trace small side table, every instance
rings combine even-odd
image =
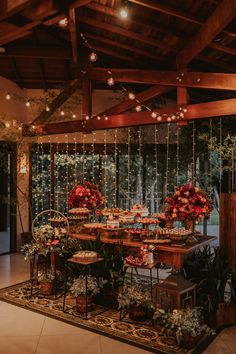
[[[87,294],[88,274],[88,268],[89,266],[103,261],[105,259],[103,258],[97,257],[89,261],[78,258],[73,257],[66,260],[67,263],[73,265],[79,265],[84,267],[85,284],[86,294],[85,296],[86,306],[85,316],[83,316],[77,315],[77,316],[87,320],[95,316],[104,312],[105,311],[104,309],[98,313],[95,314],[88,317],[88,307],[87,298],[88,298]],[[68,267],[66,267],[65,287],[63,303],[63,312],[68,312],[65,310],[65,306],[67,291],[68,271]]]

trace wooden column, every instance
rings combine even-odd
[[[177,105],[180,106],[187,106],[188,102],[188,96],[187,87],[177,87]],[[188,124],[187,120],[182,120],[177,123],[177,124],[183,126]]]
[[[221,194],[220,199],[220,245],[225,251],[225,252],[229,258],[231,267],[234,269],[236,268],[236,192],[231,194]]]

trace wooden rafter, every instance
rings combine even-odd
[[[187,22],[190,22],[195,24],[200,25],[204,24],[204,21],[200,19],[186,11],[175,8],[161,3],[160,1],[156,0],[129,0],[129,1],[137,4],[157,11],[171,16],[176,17]],[[234,32],[231,32],[227,30],[222,31],[230,36],[235,37],[236,35]]]
[[[2,21],[22,11],[26,8],[31,5],[32,6],[36,1],[37,0],[17,1],[18,2],[11,1],[11,3],[10,5],[8,0],[7,2],[6,0],[4,1],[0,1],[0,21]]]
[[[218,73],[192,72],[185,72],[183,76],[182,76],[181,72],[169,71],[142,70],[130,69],[116,69],[112,68],[111,70],[114,78],[116,82],[147,84],[154,84],[172,86],[179,86],[201,88],[217,89],[226,90],[236,90],[236,74]],[[98,81],[106,81],[108,75],[107,73],[109,69],[93,68],[89,68],[86,74],[86,77],[91,80]]]
[[[86,32],[84,32],[85,37],[93,40],[103,42],[101,43],[107,44],[116,48],[117,47],[130,51],[135,54],[147,57],[153,60],[158,61],[163,60],[163,57],[160,56],[156,54],[151,53],[151,52],[140,49],[133,46],[127,45],[127,44],[116,41],[103,37],[100,34],[99,36],[97,35]]]
[[[177,49],[174,47],[169,45],[169,44],[151,37],[142,35],[142,34],[132,31],[126,29],[109,23],[100,21],[96,19],[84,16],[83,16],[79,19],[80,23],[81,23],[108,31],[109,32],[115,33],[122,36],[136,40],[139,42],[142,42],[161,49],[162,50],[166,52],[176,52]]]
[[[169,26],[165,26],[162,24],[158,23],[154,26],[146,23],[140,20],[138,20],[133,17],[129,19],[129,23],[132,24],[136,25],[145,29],[151,32],[152,31],[157,31],[162,33],[166,35],[170,35],[175,37],[176,38],[181,40],[186,39],[186,37],[190,38],[188,34],[187,33],[176,28],[173,28]],[[120,16],[119,11],[113,8],[112,8],[93,1],[86,6],[89,8],[104,14],[115,17],[120,19]],[[214,43],[210,43],[209,45],[210,47],[219,51],[234,55],[236,55],[235,50],[219,44]]]
[[[70,8],[69,11],[69,27],[71,40],[72,52],[72,56],[74,64],[77,64],[78,60],[78,52],[77,41],[78,43],[77,32],[76,23],[75,10],[74,8]]]
[[[89,120],[86,124],[86,128],[89,130],[95,130],[119,128],[131,126],[146,125],[150,125],[158,122],[152,118],[149,111],[141,111],[143,112],[128,113],[117,115],[110,116],[108,120],[101,120],[93,119]],[[232,115],[236,115],[236,99],[234,98],[232,99],[202,103],[189,105],[187,106],[188,110],[185,114],[185,120],[200,119],[211,117],[215,117]],[[44,126],[44,134],[58,134],[71,133],[77,131],[84,131],[83,123],[80,119],[76,121],[71,121],[69,125],[68,122],[52,123]],[[177,107],[172,107],[170,108],[165,108],[157,110],[162,114],[173,114],[177,111]],[[166,122],[166,119],[162,119],[162,123]]]
[[[215,11],[203,25],[198,33],[187,45],[179,54],[176,61],[179,68],[183,68],[206,47],[207,47],[212,40],[233,20],[236,14],[236,0],[225,0],[219,4]]]
[[[162,86],[156,85],[138,94],[136,94],[136,98],[139,102],[143,104],[155,97],[157,97],[168,91],[172,89],[172,88],[166,86]],[[113,115],[122,113],[127,111],[133,108],[137,105],[137,101],[135,100],[126,99],[120,103],[104,111],[99,114],[100,116],[105,115]]]
[[[40,115],[33,120],[32,124],[42,124],[46,122],[58,108],[62,106],[65,101],[75,92],[81,82],[81,77],[77,79],[73,80],[68,87],[67,87],[52,101],[50,105],[49,104],[50,111],[48,111],[44,110]]]
[[[236,72],[236,68],[235,65],[228,63],[225,62],[221,60],[213,59],[207,56],[200,54],[196,59],[209,64],[212,66],[210,67],[218,68],[224,71],[229,72],[235,73]]]

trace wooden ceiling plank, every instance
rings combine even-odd
[[[163,59],[163,57],[141,49],[119,42],[103,37],[93,34],[87,32],[83,32],[86,38],[89,38],[93,40],[99,41],[101,42],[112,46],[121,48],[132,52],[138,55],[146,56],[147,57],[156,61],[164,60]]]
[[[0,55],[3,57],[28,58],[39,58],[43,59],[62,60],[66,60],[71,59],[71,50],[69,46],[68,47],[62,46],[48,46],[40,45],[34,46],[20,45],[15,45],[11,44],[13,45],[8,45],[6,48],[6,52]]]
[[[63,104],[76,90],[79,86],[81,82],[81,78],[77,78],[70,83],[69,86],[64,89],[49,105],[50,111],[46,111],[46,110],[39,114],[39,116],[35,118],[31,124],[42,124],[46,122],[58,108],[60,108]]]
[[[236,14],[236,0],[225,0],[219,4],[215,11],[213,13],[203,25],[198,33],[187,45],[183,50],[181,50],[176,59],[177,65],[180,69],[188,65],[187,64],[199,54],[203,51],[204,48],[208,46],[211,41],[220,33],[221,33],[226,26],[233,20]]]
[[[88,120],[85,127],[89,130],[93,130],[110,129],[127,127],[132,126],[149,125],[154,124],[154,120],[151,116],[149,111],[144,111],[140,112],[128,113],[110,116],[108,120],[103,119],[99,121],[95,119]],[[212,117],[227,116],[236,114],[236,98],[224,100],[188,105],[188,110],[185,114],[184,120],[201,119]],[[44,127],[44,134],[59,134],[70,133],[78,131],[83,131],[83,125],[80,119],[76,121],[46,124]],[[178,108],[176,107],[169,108],[164,108],[157,110],[161,114],[172,114],[176,112]],[[167,119],[163,119],[161,123],[165,123]]]
[[[145,36],[139,33],[134,32],[121,27],[119,27],[109,23],[100,21],[96,19],[84,16],[79,19],[80,24],[81,23],[85,23],[84,24],[98,28],[129,38],[136,40],[139,42],[142,42],[161,49],[162,50],[166,52],[176,52],[179,50],[178,49],[168,44],[158,40],[151,37]]]
[[[106,81],[107,75],[108,70],[110,70],[116,82],[130,83],[149,84],[160,85],[188,87],[203,88],[215,89],[228,90],[236,90],[236,74],[220,73],[191,72],[186,72],[184,73],[172,71],[139,70],[135,69],[119,69],[111,68],[113,69],[93,68],[89,68],[86,74],[86,77],[91,80],[98,81]]]
[[[23,82],[21,77],[19,71],[15,58],[11,58],[15,74],[18,85],[22,90],[23,87]]]
[[[77,0],[70,4],[70,8],[73,9],[75,9],[80,7],[85,6],[91,2],[91,0]]]
[[[19,1],[15,3],[12,0],[11,3],[13,6],[9,7],[9,1],[5,0],[6,1],[0,1],[0,21],[2,21],[18,13],[19,13],[29,6],[35,3],[37,1],[35,0],[30,0],[26,1],[26,0]],[[8,8],[10,7],[10,9]]]
[[[218,68],[224,71],[234,73],[236,72],[236,68],[235,65],[228,63],[224,62],[221,60],[213,59],[208,56],[203,55],[201,54],[195,59],[210,64],[212,68],[213,67]]]
[[[105,115],[110,115],[119,114],[129,110],[137,106],[137,100],[142,103],[143,104],[147,102],[153,98],[157,97],[171,90],[173,88],[171,87],[155,85],[148,89],[142,92],[135,95],[136,99],[136,100],[133,100],[127,99],[116,105],[110,108],[99,114],[100,116]]]
[[[231,55],[236,56],[236,49],[222,45],[218,43],[212,43],[208,46],[218,51],[220,51]]]
[[[77,45],[78,41],[77,34],[76,21],[75,10],[74,8],[70,8],[69,11],[69,26],[71,42],[72,50],[72,56],[74,64],[77,64],[78,62],[78,47]]]

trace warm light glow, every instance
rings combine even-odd
[[[89,56],[90,63],[91,62],[96,62],[97,60],[97,54],[95,52],[91,52]]]
[[[48,113],[50,110],[49,105],[48,107],[47,105],[45,109]]]
[[[101,120],[101,117],[99,116],[97,116],[97,120]]]
[[[8,101],[9,100],[11,99],[11,96],[9,92],[8,92],[5,97]]]
[[[162,120],[162,116],[160,114],[157,118],[158,121],[161,121]]]
[[[157,113],[156,112],[152,112],[151,115],[152,118],[156,118],[157,117]]]
[[[72,117],[74,120],[76,118],[76,114],[73,114]]]
[[[123,7],[120,9],[120,16],[125,19],[128,17],[128,13],[127,6]]]
[[[139,105],[135,107],[135,110],[138,112],[140,112],[142,109],[143,108]]]
[[[30,107],[30,101],[28,99],[25,104],[27,106],[25,107]]]
[[[168,116],[167,119],[168,123],[169,122],[171,121],[171,117]]]
[[[105,120],[108,120],[108,116],[105,116]]]
[[[10,123],[9,122],[5,122],[5,126],[6,128],[10,128]]]
[[[131,92],[128,94],[128,98],[131,100],[134,100],[135,98],[135,94]]]
[[[62,111],[60,112],[61,116],[64,116],[66,114],[64,113],[66,112]]]
[[[61,27],[66,27],[68,24],[68,20],[66,17],[58,21],[58,25]]]
[[[87,121],[91,118],[87,115],[85,118],[86,121],[87,119]]]
[[[112,77],[108,78],[107,83],[109,86],[113,86],[115,83],[114,79],[115,78]]]

